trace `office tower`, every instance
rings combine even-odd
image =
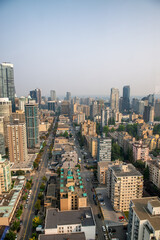
[[[98,148],[97,159],[99,162],[102,161],[110,162],[111,160],[111,146],[112,140],[109,138],[102,138],[104,137],[98,139]]]
[[[74,210],[78,209],[82,207],[86,207],[87,205],[87,195],[83,190],[84,185],[83,187],[82,178],[79,169],[78,169],[65,168],[61,169],[60,179],[62,179],[64,184],[60,183],[60,209],[61,211]]]
[[[3,155],[1,156],[5,155],[5,146],[4,131],[4,117],[0,117],[0,155]]]
[[[61,114],[66,115],[70,115],[71,109],[70,102],[68,101],[63,101],[61,104]]]
[[[27,147],[26,127],[26,124],[24,123],[19,123],[18,119],[17,121],[16,119],[13,124],[9,124],[7,127],[8,133],[8,140],[9,156],[10,162],[21,162],[26,161],[28,160]]]
[[[157,99],[155,103],[155,118],[160,118],[160,99]]]
[[[141,198],[143,193],[143,178],[142,174],[138,171],[136,169],[132,164],[128,164],[124,163],[122,164],[108,167],[107,176],[107,194],[110,199],[111,199],[111,203],[115,211],[128,211],[129,209],[130,200],[138,198]]]
[[[133,98],[132,101],[132,108],[133,112],[138,113],[138,106],[139,100],[137,98]]]
[[[50,93],[51,102],[52,101],[56,101],[56,91],[55,90],[51,90]]]
[[[22,97],[19,98],[19,110],[22,110],[24,113],[25,109],[25,105],[27,102],[26,103],[26,98],[22,96]]]
[[[54,101],[48,101],[48,110],[53,111],[55,112],[56,110],[56,102]]]
[[[148,102],[148,104],[152,106],[154,106],[155,101],[155,97],[154,94],[150,94],[147,96]]]
[[[12,105],[12,111],[15,111],[15,90],[14,79],[14,75],[13,64],[9,63],[4,63],[0,64],[0,98],[9,98],[10,101],[11,99]]]
[[[71,102],[71,92],[66,92],[66,100],[70,102]]]
[[[110,106],[112,110],[116,110],[119,111],[119,90],[115,88],[111,88],[110,102]]]
[[[32,104],[30,103],[25,105],[25,117],[26,121],[27,139],[27,146],[29,149],[33,149],[39,147],[39,126],[38,109],[38,105],[36,104]]]
[[[105,126],[105,110],[102,109],[101,112],[101,131],[103,131],[103,127]]]
[[[124,86],[123,89],[123,103],[122,104],[123,112],[128,112],[130,108],[130,86]]]
[[[151,196],[153,197],[146,197],[139,199],[135,199],[131,200],[129,211],[129,218],[128,225],[127,240],[154,240],[159,239],[160,233],[160,199],[156,196],[157,197]]]
[[[93,122],[89,120],[84,121],[86,122],[81,123],[81,132],[82,136],[88,136],[86,135],[91,136],[96,136],[97,135],[96,132],[96,122]]]
[[[139,100],[138,103],[138,114],[143,115],[144,111],[144,101]]]
[[[90,106],[90,116],[92,120],[95,116],[96,116],[98,112],[98,108],[97,101],[93,101],[91,105]]]
[[[37,88],[37,89],[30,91],[30,97],[37,102],[35,103],[38,103],[38,105],[41,105],[41,90]]]
[[[3,192],[8,192],[11,188],[11,177],[10,164],[8,160],[3,158],[2,160],[1,156],[0,154],[0,194],[5,193]]]
[[[145,106],[144,109],[143,118],[145,122],[154,122],[154,107],[152,106]]]
[[[4,133],[5,147],[9,146],[8,145],[7,136],[7,124],[9,124],[10,120],[10,116],[12,112],[12,105],[8,98],[0,98],[0,117],[4,117]]]
[[[123,97],[120,97],[119,100],[119,112],[122,112],[123,110]]]

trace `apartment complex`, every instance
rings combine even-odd
[[[80,169],[73,169],[69,168],[65,169],[61,168],[60,181],[60,210],[63,211],[74,210],[78,209],[82,207],[86,207],[87,205],[87,193],[85,192],[83,183],[80,171],[78,170]]]
[[[147,145],[142,143],[142,141],[138,141],[140,142],[134,142],[133,145],[133,160],[136,161],[138,160],[147,161],[149,157],[149,149]]]
[[[21,162],[26,161],[28,160],[27,145],[26,128],[26,124],[24,123],[19,123],[18,119],[17,121],[14,121],[14,123],[7,126],[8,134],[8,142],[9,154],[9,158],[11,162]]]
[[[159,159],[157,160],[152,160],[151,162],[151,160],[147,162],[147,164],[149,167],[149,173],[150,181],[158,187],[156,188],[160,188],[160,161]]]
[[[129,212],[129,213],[128,233],[127,238],[129,240],[156,240],[160,239],[160,199],[157,197],[146,197],[144,198],[131,200]]]
[[[100,161],[105,161],[110,162],[111,160],[111,148],[112,140],[109,138],[99,138],[98,141],[98,148],[97,155],[97,159],[100,163]]]
[[[11,177],[10,164],[8,160],[3,158],[2,159],[0,154],[0,194],[2,194],[4,192],[8,192],[11,188]]]
[[[115,211],[128,211],[129,209],[129,204],[131,199],[141,198],[143,193],[143,178],[142,174],[138,171],[136,169],[132,164],[126,164],[124,163],[122,164],[108,167],[107,176],[107,194],[108,196],[111,200],[112,205]]]
[[[81,135],[84,136],[88,135],[91,136],[96,136],[96,122],[93,122],[89,120],[84,121],[86,122],[81,123]]]

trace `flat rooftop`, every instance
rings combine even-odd
[[[133,204],[134,204],[132,208],[133,208],[136,214],[139,218],[141,220],[148,220],[152,226],[155,230],[160,230],[160,215],[152,215],[149,211],[147,207],[148,202],[149,202],[157,207],[158,206],[159,208],[160,200],[158,197],[145,197],[147,198],[136,199],[132,200]]]
[[[35,154],[28,154],[28,161],[20,162],[15,162],[13,163],[12,161],[11,171],[16,171],[21,170],[28,171],[26,170],[31,171],[33,168],[33,163],[36,158],[37,155]]]
[[[68,240],[66,239],[71,240],[86,240],[86,238],[84,232],[80,233],[82,232],[78,233],[74,233],[62,234],[54,234],[50,235],[40,234],[39,236],[39,240]]]
[[[117,165],[111,166],[112,170],[114,170],[116,176],[118,177],[122,177],[125,176],[123,177],[130,176],[142,176],[142,174],[131,164],[119,164],[121,165]]]
[[[64,225],[76,224],[80,224],[83,226],[95,226],[95,222],[93,216],[92,211],[90,207],[84,207],[86,208],[81,208],[78,210],[64,211],[60,211],[57,209],[53,208],[47,209],[46,217],[45,222],[45,229],[50,229],[57,228],[57,226]]]

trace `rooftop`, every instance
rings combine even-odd
[[[57,228],[57,226],[64,225],[76,224],[80,224],[83,226],[95,226],[95,224],[91,208],[89,207],[84,207],[86,208],[81,208],[78,210],[64,211],[60,211],[57,209],[53,208],[47,209],[46,217],[45,222],[45,229],[48,229]]]
[[[76,233],[60,234],[49,235],[41,234],[39,236],[39,240],[86,240],[86,238],[84,232],[79,232],[81,233]]]
[[[110,168],[114,171],[116,176],[118,177],[129,176],[138,176],[142,177],[142,174],[138,171],[136,169],[132,164],[124,164],[123,162],[123,164],[111,166]]]
[[[132,208],[133,208],[136,213],[136,214],[140,220],[148,220],[152,226],[155,230],[160,230],[160,215],[152,215],[149,211],[147,207],[148,202],[149,202],[154,205],[159,207],[160,203],[160,199],[157,197],[144,197],[146,198],[136,199],[132,200],[133,204],[134,204]]]

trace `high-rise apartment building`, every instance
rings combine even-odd
[[[0,117],[4,117],[4,133],[5,147],[9,146],[8,145],[7,134],[7,126],[10,122],[10,116],[12,112],[12,106],[11,101],[7,98],[0,98]]]
[[[97,101],[93,101],[91,105],[90,106],[90,116],[92,120],[95,116],[96,116],[98,112],[98,108]]]
[[[13,64],[9,63],[1,63],[0,66],[0,98],[10,98],[8,99],[12,101],[12,111],[15,111],[15,92],[14,77],[14,73]]]
[[[155,103],[155,118],[160,118],[160,99],[157,99]]]
[[[144,109],[143,118],[145,122],[154,122],[154,107],[149,105],[150,106],[145,106]]]
[[[26,121],[27,139],[27,146],[28,148],[33,149],[39,147],[39,126],[38,109],[38,105],[36,104],[32,104],[30,103],[25,105],[25,117]]]
[[[68,101],[63,101],[61,104],[61,114],[64,115],[70,115],[71,111],[71,109],[70,102]]]
[[[149,160],[147,163],[147,164],[149,167],[149,176],[150,180],[156,187],[160,189],[160,160],[158,159],[159,160],[155,159],[157,160]]]
[[[23,111],[24,113],[25,109],[25,105],[27,102],[25,97],[21,96],[19,99],[19,110]]]
[[[111,88],[110,102],[110,106],[112,110],[116,110],[119,111],[119,90],[115,88]]]
[[[30,91],[30,95],[32,99],[36,101],[37,104],[38,102],[38,105],[41,105],[41,90],[37,88],[37,89]]]
[[[158,240],[160,236],[160,199],[157,197],[146,197],[144,198],[131,200],[129,212],[129,218],[128,227],[127,240]]]
[[[1,156],[5,155],[5,147],[4,132],[4,117],[0,117],[0,155],[3,155]]]
[[[86,122],[81,123],[81,132],[82,136],[88,136],[86,135],[91,136],[96,136],[97,135],[96,132],[96,122],[93,122],[89,120],[84,121]]]
[[[7,127],[8,133],[8,142],[9,156],[10,162],[21,162],[26,161],[28,160],[27,147],[26,127],[26,124],[24,123],[19,123],[17,119],[17,121],[15,120],[13,124],[9,124]]]
[[[97,159],[100,163],[100,161],[110,162],[111,160],[111,146],[112,140],[109,138],[102,138],[104,137],[98,139],[98,146]]]
[[[16,120],[19,120],[19,123],[25,123],[25,113],[21,110],[16,110],[16,112],[12,113],[10,116],[10,122],[13,123],[15,119]]]
[[[51,102],[52,101],[56,101],[56,91],[55,90],[51,90],[50,93]]]
[[[124,86],[123,89],[123,103],[122,104],[123,112],[128,112],[130,108],[130,86]]]
[[[143,178],[142,174],[138,171],[136,169],[132,164],[126,164],[124,163],[122,164],[108,167],[107,176],[107,194],[108,196],[111,200],[112,205],[115,211],[128,211],[129,209],[130,200],[138,198],[141,198],[143,193]]]
[[[54,111],[55,113],[56,109],[56,102],[54,101],[48,101],[48,110],[50,111]]]
[[[70,102],[71,102],[71,92],[66,92],[66,100]]]
[[[4,192],[8,192],[10,190],[11,186],[11,177],[10,164],[8,160],[3,158],[2,159],[0,154],[0,194],[2,194]]]

